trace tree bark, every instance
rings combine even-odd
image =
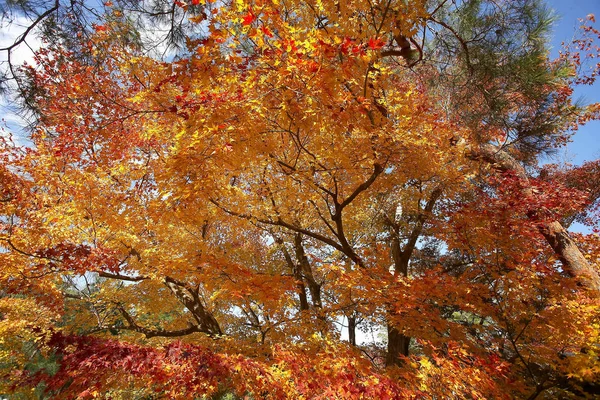
[[[402,356],[407,357],[409,354],[409,349],[411,338],[402,334],[393,325],[387,324],[388,342],[386,358],[386,366],[396,366],[401,365],[402,361]]]
[[[297,291],[299,298],[300,302],[299,311],[305,311],[309,309],[309,306],[307,297],[306,288],[304,284],[304,280],[302,274],[302,269],[300,263],[296,263],[293,261],[291,256],[283,244],[281,245],[285,260],[292,271],[294,278],[296,282]]]
[[[347,316],[348,322],[348,328],[349,342],[352,346],[356,346],[356,317],[352,316]]]
[[[416,247],[417,242],[422,233],[425,222],[431,213],[437,201],[442,193],[442,188],[438,186],[431,194],[426,204],[424,209],[420,211],[419,215],[406,244],[402,250],[399,235],[399,227],[394,222],[392,225],[391,255],[394,263],[394,275],[397,276],[408,277],[408,269],[410,260]],[[388,336],[388,340],[386,360],[386,366],[402,365],[402,356],[409,356],[409,349],[411,338],[403,334],[392,324],[388,323],[387,326]],[[389,311],[392,320],[393,312]]]
[[[302,245],[302,234],[296,233],[294,242],[297,262],[302,273],[307,282],[313,305],[316,308],[322,308],[321,289],[321,285],[315,279],[309,262]]]
[[[411,338],[402,334],[392,323],[388,322],[387,327],[388,338],[386,360],[386,366],[398,366],[402,364],[402,357],[405,357],[409,355],[409,347]],[[400,243],[397,233],[394,232],[391,242],[391,253],[394,264],[394,276],[398,276],[399,274],[404,277],[408,277],[408,264],[409,258],[406,258],[403,251],[401,250]],[[393,311],[388,311],[390,319],[393,315]]]
[[[201,301],[197,291],[183,283],[167,276],[164,281],[165,284],[183,305],[186,307],[198,324],[201,332],[204,332],[210,335],[221,335],[222,333],[220,326],[215,318],[204,306]]]
[[[560,260],[563,266],[563,270],[578,280],[580,284],[592,291],[597,295],[600,294],[600,275],[587,261],[575,242],[570,236],[565,228],[561,225],[559,221],[552,221],[548,222],[541,222],[538,226],[538,230],[544,237]],[[523,184],[522,192],[523,196],[523,201],[527,201],[535,196],[533,189],[529,184],[528,176],[523,166],[506,151],[491,144],[483,144],[476,150],[471,151],[469,155],[472,159],[483,160],[495,166],[501,171],[512,171],[522,180]],[[530,219],[535,220],[536,214],[535,210],[531,210],[527,215]]]

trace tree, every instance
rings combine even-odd
[[[598,392],[598,241],[597,235],[570,235],[565,221],[594,212],[598,190],[586,177],[598,175],[596,163],[568,170],[538,166],[540,156],[564,144],[575,127],[596,116],[598,106],[580,107],[571,101],[573,84],[594,82],[595,72],[576,71],[596,32],[587,24],[579,47],[555,61],[547,60],[543,39],[549,24],[543,6],[533,1],[486,2],[372,1],[334,2],[252,1],[172,3],[172,16],[194,9],[182,48],[172,59],[153,59],[133,37],[141,37],[122,2],[108,2],[89,32],[77,41],[53,40],[37,54],[36,65],[23,68],[24,93],[38,118],[29,147],[18,147],[7,136],[1,141],[1,343],[4,392],[60,397],[185,398],[233,393],[261,398],[396,398],[423,397],[486,398],[578,397]],[[386,338],[362,343],[356,337],[372,326]]]

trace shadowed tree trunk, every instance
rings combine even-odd
[[[394,264],[394,276],[408,277],[408,270],[409,262],[412,256],[418,240],[422,232],[424,224],[431,213],[437,200],[442,194],[442,188],[436,188],[432,193],[425,207],[420,213],[407,242],[403,249],[401,248],[398,225],[392,222],[392,230],[391,253]],[[402,364],[402,357],[409,356],[409,349],[411,338],[403,334],[392,324],[388,323],[387,328],[388,336],[388,340],[386,360],[386,367]]]
[[[309,309],[309,306],[307,297],[306,288],[304,284],[301,267],[299,263],[295,263],[286,248],[282,244],[283,242],[279,239],[284,256],[285,260],[289,267],[292,271],[296,284],[297,292],[299,297],[300,303],[300,311],[304,311]]]
[[[298,264],[303,276],[306,279],[314,308],[322,308],[321,289],[321,285],[315,279],[309,262],[302,245],[302,234],[298,233],[295,236],[294,246],[295,246],[296,257]]]
[[[352,346],[356,346],[356,317],[354,316],[349,316],[347,317],[348,321],[348,328],[349,342]]]
[[[387,327],[388,341],[386,359],[386,366],[401,365],[401,356],[406,357],[409,353],[409,347],[411,338],[402,334],[393,324],[388,323]],[[397,232],[394,233],[391,243],[391,252],[394,263],[394,276],[408,277],[408,264],[409,258],[403,257],[404,252],[401,250],[400,243]]]

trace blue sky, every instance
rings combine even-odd
[[[555,24],[552,43],[552,56],[557,56],[562,41],[570,41],[574,36],[576,27],[580,25],[578,18],[584,18],[591,13],[596,15],[598,22],[597,27],[600,23],[600,0],[547,0],[548,5],[554,10],[558,20]],[[575,135],[571,144],[567,147],[566,151],[562,151],[557,155],[558,159],[550,161],[557,162],[566,161],[575,164],[580,164],[584,162],[600,158],[600,121],[594,121],[581,128]],[[575,93],[576,98],[580,98],[587,103],[600,102],[600,82],[596,82],[595,86],[578,88]]]

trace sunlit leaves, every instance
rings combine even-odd
[[[56,45],[41,50],[27,74],[38,89],[33,98],[41,116],[28,149],[3,139],[0,156],[1,253],[0,356],[20,371],[9,378],[18,384],[45,387],[49,395],[89,397],[138,395],[186,398],[228,392],[260,398],[395,398],[428,397],[479,398],[526,397],[538,389],[556,395],[597,379],[598,299],[574,280],[542,233],[545,224],[574,218],[597,203],[594,165],[562,171],[548,167],[534,179],[477,154],[478,146],[493,146],[501,156],[535,164],[538,148],[513,143],[515,128],[480,115],[487,105],[480,92],[465,103],[452,103],[472,89],[465,66],[452,60],[444,69],[431,60],[413,60],[401,51],[414,49],[421,28],[434,22],[425,2],[385,1],[237,1],[231,3],[174,1],[183,13],[194,7],[201,11],[189,21],[206,28],[206,37],[187,37],[185,50],[168,62],[157,61],[120,39],[120,23],[99,23],[79,55]],[[519,137],[553,147],[572,121],[569,84],[558,76],[527,93],[505,77],[489,81],[504,88],[502,110],[511,123],[526,121],[532,128]],[[390,327],[411,340],[409,354],[394,354],[386,368],[385,330]],[[575,237],[585,258],[597,269],[599,244],[596,235]],[[32,354],[61,362],[57,371],[43,368],[24,369]],[[551,75],[556,67],[537,57],[534,63]],[[349,339],[360,331],[367,341]],[[447,82],[458,69],[456,86]],[[531,102],[538,95],[550,103]]]

